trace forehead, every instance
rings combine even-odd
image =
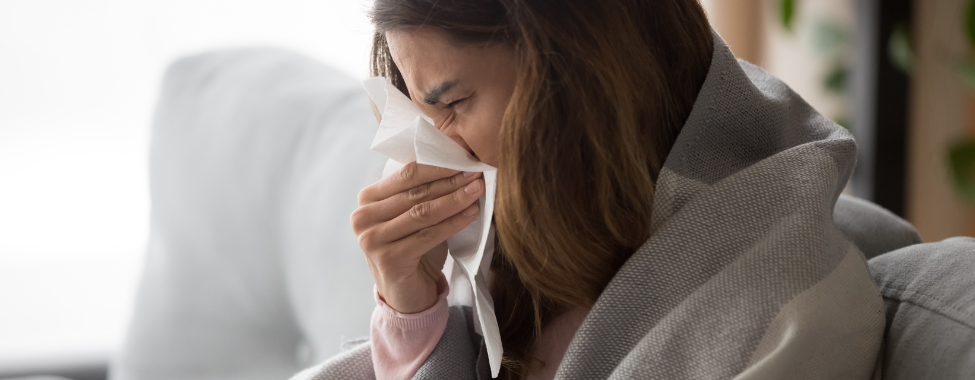
[[[386,32],[386,36],[391,55],[395,64],[399,69],[411,92],[417,91],[424,93],[443,81],[460,79],[477,66],[476,62],[479,55],[478,47],[465,46],[452,43],[446,33],[435,28],[427,27],[422,27],[417,29],[406,31],[398,30]]]

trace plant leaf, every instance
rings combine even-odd
[[[841,48],[850,41],[849,33],[845,28],[838,24],[829,20],[819,20],[814,27],[812,36],[814,48],[821,54],[827,54],[833,51]]]
[[[910,75],[912,71],[914,58],[910,42],[910,33],[905,23],[899,23],[893,29],[888,41],[888,58],[892,65],[906,74]]]
[[[781,0],[780,5],[780,12],[781,22],[784,29],[791,32],[794,17],[795,9],[795,0]]]
[[[962,82],[966,87],[970,91],[975,92],[975,61],[970,57],[960,63],[957,70]]]
[[[827,75],[823,79],[823,86],[828,91],[837,94],[845,94],[847,87],[847,81],[849,77],[849,69],[841,64],[836,64]]]
[[[967,139],[956,143],[949,147],[948,155],[950,168],[954,179],[956,190],[962,199],[970,203],[975,204],[975,140]]]
[[[966,14],[966,18],[965,23],[967,35],[970,44],[975,45],[975,0],[970,0],[968,6]]]

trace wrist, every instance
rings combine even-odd
[[[438,321],[446,320],[449,313],[446,292],[438,294],[436,302],[430,307],[424,310],[414,313],[403,313],[394,309],[380,299],[378,291],[374,291],[374,296],[377,302],[377,306],[373,316],[373,324],[379,323],[383,325],[401,330],[416,330],[425,328],[433,324],[439,323]]]
[[[397,312],[404,314],[415,314],[429,309],[437,303],[439,294],[446,283],[446,279],[441,275],[442,281],[438,280],[431,281],[427,279],[417,278],[421,276],[414,276],[402,282],[395,284],[381,284],[377,283],[377,297],[390,308]]]

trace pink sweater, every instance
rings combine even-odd
[[[437,304],[426,310],[413,314],[402,314],[389,307],[374,290],[377,305],[371,319],[371,339],[373,363],[377,379],[410,379],[424,362],[439,341],[446,327],[448,316],[447,296],[449,288],[445,277],[441,277],[437,287],[441,290]],[[542,332],[531,348],[535,356],[547,364],[528,373],[526,380],[545,380],[554,379],[556,370],[571,340],[588,313],[588,309],[576,308],[556,318]]]

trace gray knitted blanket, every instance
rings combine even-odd
[[[736,60],[724,42],[715,33],[713,61],[694,108],[665,163],[656,187],[651,237],[618,272],[598,300],[573,339],[558,369],[557,379],[868,379],[874,376],[884,328],[884,305],[860,251],[833,226],[832,209],[855,164],[856,144],[848,132],[816,112],[782,82],[753,65]],[[414,379],[490,379],[480,335],[474,334],[469,311],[453,307],[444,335]],[[366,339],[328,361],[295,375],[294,380],[375,379]]]

